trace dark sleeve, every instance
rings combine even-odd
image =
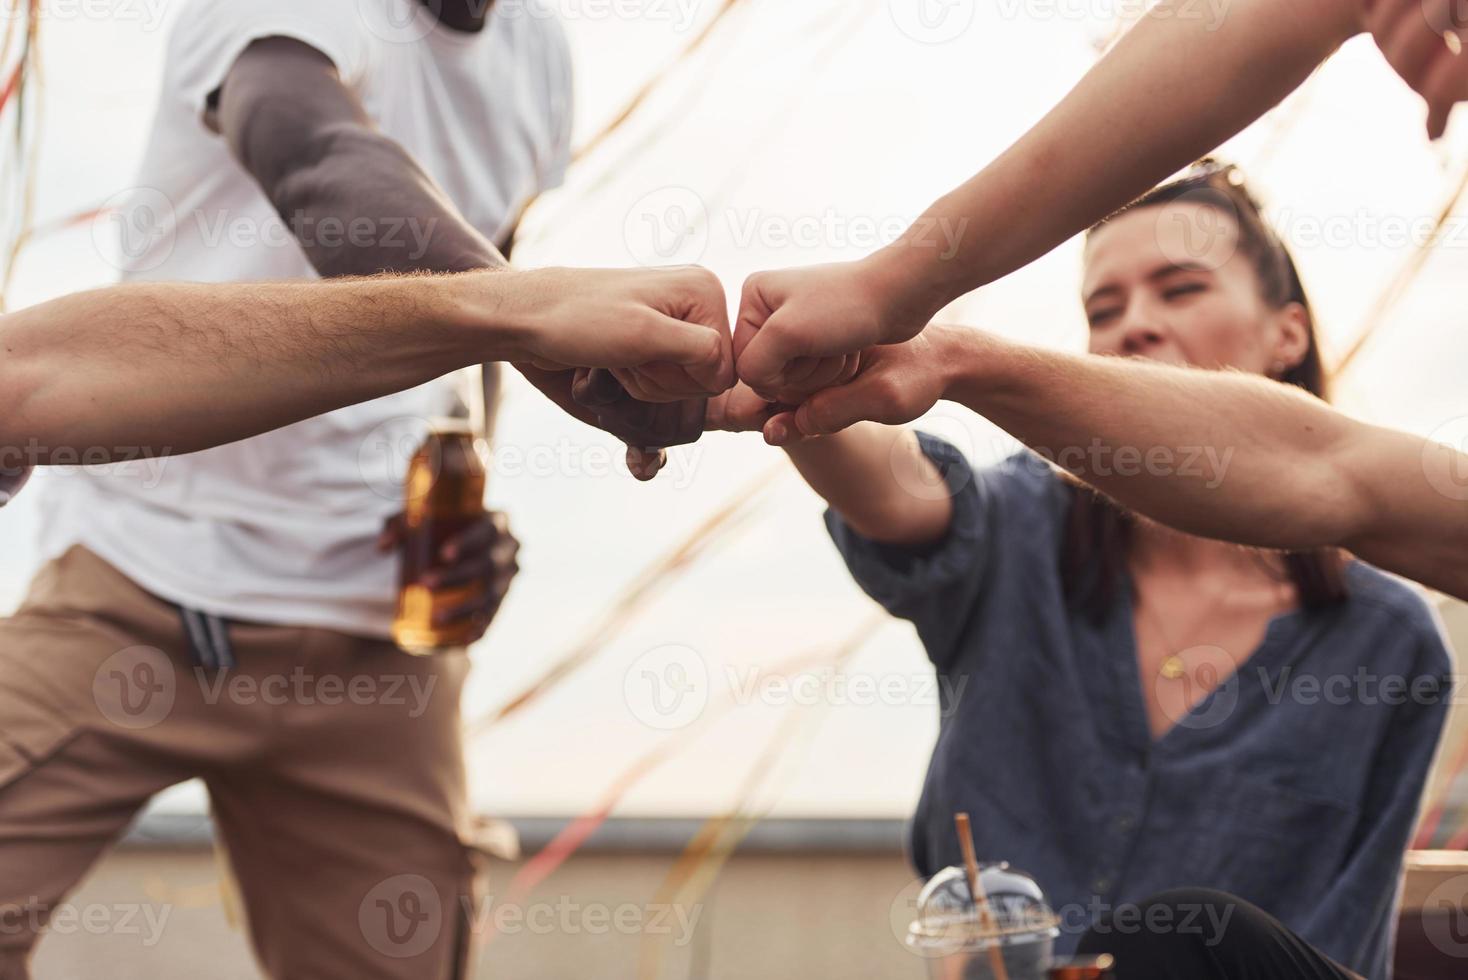
[[[922,450],[938,466],[953,501],[953,520],[946,536],[935,545],[919,552],[876,542],[857,534],[834,510],[826,513],[827,528],[855,580],[865,592],[895,616],[913,622],[932,662],[941,670],[949,668],[959,654],[964,628],[983,589],[994,543],[990,529],[992,492],[959,451],[940,439],[919,432]]]
[[[1321,948],[1340,962],[1361,964],[1370,980],[1383,980],[1390,975],[1396,908],[1405,856],[1418,821],[1421,801],[1451,703],[1450,658],[1440,635],[1434,630],[1426,637],[1406,702],[1398,708],[1377,753],[1354,844],[1349,855],[1302,933],[1308,938],[1314,933],[1349,938],[1345,948]]]

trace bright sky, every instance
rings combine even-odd
[[[503,702],[577,640],[640,568],[673,547],[713,511],[753,486],[774,482],[757,515],[628,624],[595,662],[521,717],[475,739],[470,763],[479,802],[498,814],[580,813],[638,755],[674,738],[690,746],[629,796],[622,814],[714,813],[728,804],[791,704],[823,725],[775,782],[778,813],[905,817],[915,801],[937,722],[933,681],[910,629],[893,623],[876,630],[851,663],[852,685],[841,690],[810,674],[790,693],[749,697],[752,671],[837,642],[859,627],[872,607],[848,580],[821,526],[818,502],[781,463],[756,437],[715,436],[675,454],[672,469],[650,487],[608,470],[613,443],[568,421],[532,392],[516,388],[501,419],[501,456],[490,491],[525,541],[524,574],[482,648],[466,708],[472,716]],[[749,271],[862,256],[1018,137],[1081,76],[1131,0],[747,0],[705,50],[529,217],[519,263],[618,266],[700,261],[721,274],[733,298]],[[1411,231],[1436,214],[1468,156],[1468,127],[1460,123],[1442,148],[1430,148],[1421,132],[1425,112],[1366,42],[1353,42],[1299,94],[1225,150],[1266,198],[1313,294],[1330,350],[1347,347],[1369,306],[1410,252]],[[38,212],[42,222],[91,207],[129,184],[155,99],[169,0],[44,0],[48,120]],[[1468,219],[1463,219],[1338,392],[1344,408],[1372,420],[1430,434],[1468,418],[1468,332],[1460,327],[1462,264],[1468,260]],[[565,21],[578,63],[579,138],[587,138],[714,13],[715,0],[550,0]],[[1083,340],[1075,243],[955,306],[953,318],[1047,345],[1078,347]],[[67,232],[32,248],[12,299],[20,306],[109,280],[104,226]],[[34,492],[0,514],[0,610],[17,603],[33,562]],[[931,424],[982,462],[1009,445],[976,418],[943,408]],[[676,680],[681,670],[697,690],[669,714],[650,701],[650,676]],[[699,702],[709,716],[731,691],[745,703],[692,742]]]

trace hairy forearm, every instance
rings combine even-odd
[[[498,273],[448,277],[413,277],[323,284],[135,285],[74,295],[0,319],[0,446],[23,453],[25,464],[98,463],[129,456],[185,453],[240,439],[339,408],[418,385],[448,372],[484,360],[520,356],[521,329],[509,316],[497,318],[496,307],[515,308],[508,295],[513,279]]]
[[[878,254],[880,270],[918,315],[931,315],[954,298],[1024,266],[1136,198],[1162,180],[1234,135],[1292,91],[1350,35],[1360,30],[1359,0],[1232,0],[1209,21],[1202,6],[1187,0],[1163,0],[1116,45],[1054,110],[979,175],[934,204],[900,241]]]
[[[946,397],[972,408],[1069,471],[1139,513],[1189,533],[1257,546],[1296,550],[1338,545],[1390,570],[1460,595],[1468,591],[1468,505],[1438,491],[1424,473],[1424,461],[1435,457],[1423,439],[1356,422],[1300,390],[1251,375],[1201,371],[1113,358],[1069,355],[1015,345],[972,330],[939,327],[951,372]],[[1468,483],[1468,456],[1438,460],[1444,474],[1452,461]]]
[[[857,532],[870,539],[896,545],[921,546],[941,539],[948,529],[952,513],[951,501],[937,467],[922,453],[915,434],[910,430],[863,422],[839,434],[790,446],[786,450],[804,479]]]

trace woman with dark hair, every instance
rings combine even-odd
[[[1411,588],[1335,551],[1265,552],[1183,534],[1124,510],[1030,452],[975,470],[949,444],[909,431],[864,421],[842,432],[786,447],[803,476],[831,505],[828,527],[859,584],[894,614],[913,621],[930,657],[963,696],[943,706],[940,732],[911,834],[913,862],[924,875],[960,861],[950,824],[954,811],[972,812],[980,854],[1033,872],[1061,912],[1066,952],[1093,926],[1103,938],[1125,909],[1171,888],[1207,888],[1239,896],[1240,923],[1282,922],[1283,976],[1303,976],[1302,955],[1325,976],[1345,976],[1336,963],[1376,979],[1388,976],[1402,860],[1447,709],[1449,658],[1429,607]],[[1212,166],[1156,192],[1091,231],[1085,251],[1084,293],[1092,351],[1289,382],[1321,398],[1327,393],[1309,303],[1290,259],[1232,169]],[[1009,357],[1010,377],[998,375],[979,344],[947,343],[955,328],[934,328],[871,362],[892,392],[924,389],[930,376],[988,372],[982,387],[999,399],[1042,358]],[[1199,466],[1219,494],[1260,492],[1229,482],[1228,455],[1189,461],[1190,447],[1152,434],[1128,444],[1053,443],[1046,454],[1081,477]],[[745,388],[717,406],[716,420],[756,426],[769,411]],[[1191,976],[1132,970],[1124,976]]]

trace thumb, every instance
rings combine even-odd
[[[795,426],[802,435],[808,437],[834,434],[862,421],[876,420],[880,402],[875,396],[873,376],[860,377],[848,384],[819,391],[806,400],[795,412]]]
[[[737,358],[737,368],[740,379],[756,390],[778,390],[788,365],[793,358],[807,354],[797,335],[777,313],[768,319],[762,327],[755,332]]]
[[[638,364],[656,361],[665,361],[686,367],[696,367],[704,365],[716,365],[722,357],[721,331],[713,326],[688,322],[658,313],[655,327],[639,339]]]

